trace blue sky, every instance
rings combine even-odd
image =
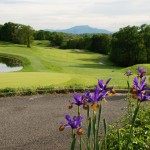
[[[27,24],[31,26],[35,29],[47,29],[45,28],[54,29],[65,29],[73,26],[80,25],[87,25],[98,28],[111,30],[112,31],[116,31],[120,28],[129,25],[140,25],[145,23],[150,24],[150,0],[0,0],[0,24],[4,24],[4,23],[9,21],[17,23]]]

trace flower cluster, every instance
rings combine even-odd
[[[89,91],[86,93],[85,93],[82,95],[81,96],[76,93],[74,95],[75,102],[70,102],[69,106],[68,107],[68,108],[72,108],[74,104],[75,105],[79,106],[83,105],[83,108],[86,109],[87,109],[88,105],[86,105],[90,103],[93,109],[96,110],[96,107],[97,109],[99,105],[98,104],[99,101],[103,99],[105,99],[106,95],[111,94],[115,94],[115,90],[112,88],[107,88],[108,83],[110,82],[111,78],[109,78],[106,82],[105,84],[104,80],[98,79],[98,84],[94,90],[94,93],[90,93]]]
[[[104,80],[98,79],[98,83],[94,90],[94,93],[89,91],[85,93],[80,95],[76,93],[74,95],[74,101],[69,101],[68,109],[69,108],[70,109],[74,107],[72,106],[76,106],[78,110],[78,115],[72,118],[67,114],[65,118],[67,122],[65,123],[61,122],[60,124],[59,131],[63,131],[65,128],[70,127],[72,130],[72,138],[71,149],[75,149],[75,147],[76,139],[80,138],[79,139],[80,150],[82,150],[82,146],[83,142],[82,140],[83,136],[76,136],[75,130],[76,131],[78,135],[82,135],[84,133],[82,129],[82,122],[83,118],[80,113],[80,108],[83,107],[83,109],[87,110],[87,119],[86,119],[88,127],[87,128],[87,132],[86,145],[87,149],[107,149],[107,136],[108,138],[107,129],[107,125],[105,119],[103,119],[104,127],[103,139],[100,142],[99,133],[100,133],[101,117],[102,104],[101,101],[105,99],[107,95],[109,96],[116,93],[115,92],[114,87],[110,88],[107,87],[111,79],[110,77],[105,83]],[[127,80],[128,88],[128,93],[127,98],[129,103],[128,105],[129,123],[132,123],[131,124],[127,138],[125,133],[125,137],[123,133],[119,128],[118,135],[118,142],[117,146],[120,146],[115,149],[128,149],[128,148],[131,143],[133,135],[133,129],[140,107],[141,102],[146,101],[150,101],[150,93],[146,92],[150,89],[147,88],[146,77],[144,77],[147,72],[145,69],[138,66],[137,70],[138,72],[138,76],[134,78],[133,82],[133,86],[131,90],[131,91],[133,98],[137,99],[137,105],[134,109],[134,105],[132,105],[131,97],[130,92],[130,85],[129,78],[133,74],[132,73],[129,69],[125,74],[128,78],[128,82]],[[125,144],[121,144],[122,140]],[[91,112],[92,109],[92,114]],[[120,137],[121,134],[121,139]]]
[[[137,99],[141,102],[146,101],[150,101],[150,94],[145,91],[149,90],[150,89],[146,88],[147,84],[146,81],[146,77],[143,76],[145,75],[147,71],[145,69],[138,66],[137,71],[138,69],[138,77],[135,77],[133,81],[133,86],[131,90],[132,95],[133,93],[133,98]]]
[[[85,93],[80,96],[79,94],[75,93],[74,96],[73,95],[75,101],[69,101],[69,103],[68,108],[71,109],[75,104],[78,108],[78,116],[74,116],[72,120],[71,121],[71,117],[68,115],[66,115],[66,117],[67,123],[61,123],[59,129],[61,131],[63,131],[66,127],[70,127],[73,129],[71,130],[77,129],[77,134],[82,136],[83,132],[81,128],[81,124],[83,117],[81,117],[79,109],[81,105],[82,107],[83,105],[83,109],[88,110],[89,110],[89,106],[91,103],[91,109],[92,107],[93,111],[97,110],[99,107],[99,102],[104,99],[105,99],[106,96],[109,95],[115,94],[115,90],[112,88],[108,88],[107,86],[111,79],[110,77],[105,84],[104,80],[98,79],[98,84],[94,90],[94,92],[92,93],[89,91]]]

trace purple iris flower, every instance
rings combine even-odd
[[[129,70],[125,72],[125,75],[128,76],[132,75],[132,72]]]
[[[80,96],[79,94],[75,93],[74,96],[75,102],[71,102],[69,103],[74,104],[78,106],[85,105],[83,104],[87,103],[88,99],[90,95],[90,92],[86,92],[88,93],[84,93],[84,94]]]
[[[67,121],[66,125],[65,123],[61,123],[61,126],[67,127],[71,127],[73,129],[78,129],[82,127],[80,125],[83,119],[83,117],[79,116],[74,116],[72,120],[70,116],[70,115],[67,114],[65,117]]]
[[[102,90],[97,86],[94,91],[93,96],[92,94],[89,98],[89,102],[93,103],[91,104],[97,103],[101,100],[106,97],[106,96],[109,91],[107,90],[100,92]]]
[[[139,91],[144,91],[147,84],[147,83],[145,82],[146,78],[145,76],[141,81],[139,86],[139,81],[138,77],[135,77],[133,81],[133,85],[136,90]]]
[[[147,90],[146,85],[148,84],[144,81],[146,81],[146,77],[142,78],[141,82],[139,84],[139,81],[138,77],[135,77],[133,83],[133,85],[136,90],[137,99],[141,101],[141,102],[146,101],[150,101],[150,94],[147,94],[145,90]]]
[[[82,100],[84,104],[87,104],[90,97],[90,91],[87,92],[82,95]]]
[[[110,82],[111,78],[109,78],[106,82],[105,84],[104,81],[105,80],[102,80],[98,79],[98,83],[100,91],[100,92],[108,90],[112,90],[109,88],[107,88],[108,83]]]
[[[141,78],[148,72],[143,68],[139,66],[138,65],[137,71],[138,69],[138,76]]]
[[[75,102],[72,102],[72,104],[79,105],[77,106],[83,105],[83,101],[82,101],[84,96],[83,95],[81,96],[76,93],[74,95]]]
[[[142,102],[146,101],[150,101],[150,94],[144,93],[138,93],[138,99]]]

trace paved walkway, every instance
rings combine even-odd
[[[0,150],[69,150],[70,142],[70,132],[69,128],[64,130],[62,133],[58,131],[60,121],[65,121],[64,117],[66,113],[67,114],[76,115],[76,111],[75,106],[72,110],[68,110],[67,106],[69,100],[73,100],[72,94],[62,94],[58,95],[40,95],[20,97],[14,97],[0,98]],[[125,109],[121,109],[127,106],[127,102],[124,100],[125,96],[118,96],[108,97],[108,102],[103,104],[103,117],[105,117],[108,123],[114,122],[125,113]],[[87,111],[83,110],[82,115],[85,116]]]

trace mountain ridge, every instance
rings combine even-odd
[[[114,33],[110,31],[105,29],[100,29],[88,26],[89,25],[78,25],[80,26],[75,26],[67,29],[57,30],[45,29],[46,31],[59,32],[67,33],[72,34],[94,34],[101,33],[110,34]]]

